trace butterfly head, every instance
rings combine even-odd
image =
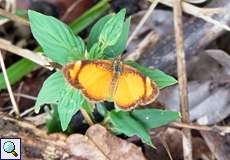
[[[120,59],[116,59],[115,61],[114,59],[113,65],[113,69],[114,73],[121,73],[122,71],[122,63]]]

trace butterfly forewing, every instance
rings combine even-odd
[[[105,62],[101,62],[99,63],[89,63],[84,65],[79,73],[78,78],[79,83],[84,93],[89,99],[98,101],[103,100],[107,100],[109,96],[110,92],[110,85],[112,81],[113,72],[111,67],[112,65]]]
[[[80,89],[81,89],[82,92],[89,100],[94,101],[98,101],[107,100],[109,96],[110,90],[110,86],[112,79],[113,74],[112,69],[112,62],[110,61],[82,61],[80,70],[78,72],[76,76],[76,77],[73,87]],[[69,67],[67,70],[68,73],[68,70],[72,70]],[[66,80],[70,81],[69,79]],[[69,74],[71,73],[70,71]]]

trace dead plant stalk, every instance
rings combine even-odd
[[[6,11],[2,9],[0,9],[0,15],[10,19],[11,20],[19,23],[23,25],[28,26],[30,25],[29,21],[28,21],[25,19],[16,15]]]
[[[187,123],[189,123],[189,119],[188,102],[188,98],[186,69],[185,60],[184,45],[183,32],[182,13],[182,0],[175,0],[174,3],[174,8],[173,12],[174,16],[174,23],[175,31],[176,45],[177,65],[178,78],[179,86],[180,104],[180,108],[182,116],[182,122]],[[192,153],[191,134],[190,129],[183,128],[183,148],[184,160],[192,160]]]
[[[215,126],[210,126],[195,124],[182,123],[178,122],[173,122],[169,124],[170,127],[181,128],[185,128],[192,129],[200,131],[204,131],[213,132],[217,133],[223,136],[227,134],[230,134],[230,127],[228,126],[221,126],[213,125]]]
[[[212,19],[212,15],[222,13],[229,14],[229,12],[223,8],[200,8],[191,4],[187,3],[183,1],[182,4],[182,8],[184,12],[194,16],[202,19],[207,22],[212,23],[214,25],[215,25],[220,28],[224,29],[228,31],[230,31],[230,27],[229,26],[218,21],[213,18]],[[162,0],[159,2],[167,6],[172,7],[173,7],[174,0]]]
[[[20,117],[20,112],[14,96],[13,93],[12,88],[11,88],[9,80],[7,74],[6,69],[3,58],[1,51],[0,49],[0,62],[3,74],[7,88],[7,90],[8,90],[12,105],[17,117]]]
[[[127,47],[130,43],[136,36],[144,24],[151,15],[153,11],[159,2],[161,0],[152,0],[152,4],[150,6],[148,10],[137,26],[130,36],[128,40],[127,45]]]
[[[8,51],[17,55],[28,59],[34,62],[35,63],[39,64],[41,66],[49,69],[52,70],[52,67],[48,67],[49,65],[49,60],[44,56],[40,55],[37,53],[35,53],[27,49],[24,49],[16,46],[12,44],[8,41],[4,39],[0,38],[0,49],[2,49],[6,51]]]
[[[89,115],[83,107],[82,108],[81,106],[80,111],[83,116],[85,120],[90,126],[94,125],[94,124],[92,120]]]

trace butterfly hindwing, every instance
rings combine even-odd
[[[145,95],[141,103],[141,105],[145,105],[148,104],[152,102],[157,98],[159,94],[159,90],[156,83],[149,78],[150,77],[145,77]]]

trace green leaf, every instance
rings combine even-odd
[[[130,115],[128,112],[124,112],[120,111],[119,112],[113,111],[111,111],[108,116],[109,116],[112,123],[120,132],[125,134],[126,135],[130,137],[134,135],[136,135],[140,137],[145,143],[151,146],[153,146],[151,139],[151,138],[148,133],[147,129],[142,126],[144,125],[132,117]]]
[[[104,103],[102,102],[100,102],[96,104],[96,107],[98,112],[101,116],[105,117],[108,111]]]
[[[107,46],[112,46],[116,44],[119,38],[122,33],[123,26],[124,22],[125,14],[126,13],[125,8],[118,13],[118,14],[114,16],[106,22],[103,28],[99,37],[99,42],[103,44],[103,45],[109,47]]]
[[[7,69],[7,73],[10,83],[13,84],[20,80],[23,76],[29,74],[37,65],[29,60],[27,59],[23,59],[21,60],[20,60],[12,65]],[[0,91],[7,88],[6,87],[6,86],[4,77],[2,73],[0,75]]]
[[[76,37],[69,27],[62,22],[57,19],[53,17],[44,15],[35,11],[33,11],[29,10],[28,13],[31,26],[32,33],[34,37],[42,47],[46,55],[55,62],[59,63],[59,64],[63,65],[74,60],[82,59],[84,58],[85,48],[83,40],[79,37]]]
[[[57,105],[54,105],[52,108],[51,114],[46,123],[47,129],[48,129],[48,133],[62,132],[62,130],[60,120],[58,113],[58,110]]]
[[[166,110],[155,109],[151,108],[152,109],[138,109],[134,110],[131,112],[131,116],[135,118],[137,120],[143,124],[144,124],[144,127],[149,129],[151,128],[155,128],[159,127],[163,125],[165,125],[172,121],[174,121],[180,118],[180,114],[179,112],[175,112]]]
[[[139,71],[143,73],[144,75],[149,77],[150,79],[155,81],[159,88],[162,89],[168,86],[170,86],[177,83],[177,81],[174,77],[170,76],[163,72],[157,69],[152,69],[142,66],[135,62],[131,61],[126,61],[125,63],[135,68]]]
[[[84,101],[84,99],[79,90],[74,89],[69,87],[67,83],[66,86],[64,90],[63,90],[61,94],[61,98],[59,99],[58,106],[58,110],[59,116],[61,123],[62,130],[65,131],[67,128],[74,114],[79,110],[82,105]]]
[[[65,83],[66,83],[64,79],[63,73],[59,72],[56,72],[46,79],[38,95],[35,106],[35,112],[38,113],[42,105],[47,104],[57,104],[57,102],[61,97],[61,93],[62,91],[65,87]]]
[[[27,15],[27,10],[23,9],[18,9],[20,8],[17,9],[15,14],[18,16],[22,17]]]
[[[93,117],[94,108],[93,107],[89,101],[85,100],[82,105],[82,106],[87,113],[92,117]]]
[[[105,57],[108,58],[113,58],[117,57],[117,56],[125,51],[128,38],[129,31],[131,18],[130,16],[125,22],[123,26],[122,33],[119,38],[116,44],[105,49]]]
[[[91,24],[97,19],[101,17],[110,7],[109,2],[108,0],[102,0],[96,4],[82,15],[71,23],[70,22],[70,26],[74,33],[77,34],[79,33]]]
[[[112,15],[108,15],[103,17],[92,27],[92,28],[89,35],[88,42],[87,46],[89,50],[96,42],[97,44],[99,37],[99,36],[106,22],[110,19],[111,19]]]
[[[98,43],[95,43],[91,48],[88,54],[87,58],[91,60],[96,59],[102,59],[104,57],[104,53],[105,47],[101,45],[103,44]]]

